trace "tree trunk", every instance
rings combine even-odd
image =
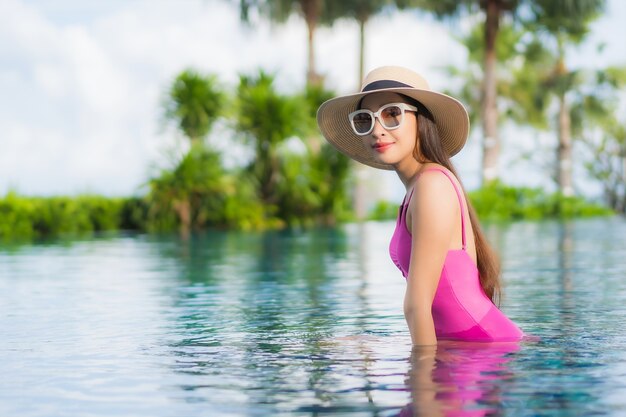
[[[315,27],[307,24],[308,28],[308,54],[307,77],[307,83],[310,85],[319,85],[319,77],[316,71],[315,66],[314,40]]]
[[[572,154],[571,123],[569,109],[564,95],[560,95],[559,100],[558,129],[559,142],[557,150],[558,186],[561,193],[565,196],[572,196],[574,193],[572,175]]]
[[[321,4],[319,0],[302,0],[301,5],[302,11],[307,25],[308,33],[308,52],[307,75],[307,84],[312,85],[320,85],[322,80],[316,70],[314,37],[319,17]]]
[[[621,185],[617,187],[615,189],[621,190],[622,194],[618,211],[623,214],[626,214],[626,141],[622,140],[620,147],[620,160],[622,167],[622,171],[620,176],[621,180]]]
[[[500,142],[498,134],[498,115],[496,99],[497,95],[496,61],[497,59],[495,45],[499,27],[500,10],[497,0],[488,0],[486,6],[485,33],[485,50],[484,73],[482,105],[483,129],[484,136],[483,145],[482,178],[483,184],[491,181],[497,179],[499,175],[498,166],[498,161],[500,150]]]
[[[259,188],[261,200],[267,204],[276,204],[277,202],[276,187],[278,182],[279,172],[279,159],[272,145],[268,142],[264,142],[259,146],[257,146],[257,156],[256,160],[253,164],[253,171],[259,183]]]
[[[353,171],[355,175],[355,190],[353,198],[353,203],[356,219],[359,221],[365,220],[367,216],[367,203],[366,199],[367,193],[365,181],[368,175],[368,170],[369,168],[358,162],[352,162],[353,166]],[[357,90],[360,90],[362,81],[364,77],[364,65],[365,43],[365,27],[366,19],[359,19],[359,28],[360,32],[359,43],[359,74]]]
[[[560,89],[558,93],[558,103],[559,107],[558,111],[557,132],[558,136],[557,157],[557,183],[560,193],[565,196],[572,196],[574,193],[572,177],[572,153],[571,122],[569,108],[565,97],[566,93],[566,89]],[[557,82],[561,82],[567,74],[567,70],[564,58],[564,42],[562,36],[557,36],[558,57],[555,70]]]
[[[184,238],[188,237],[191,229],[191,224],[192,220],[191,205],[189,200],[190,199],[186,198],[173,201],[173,207],[178,216],[180,224],[179,225],[179,232]]]
[[[365,26],[367,22],[367,19],[359,19],[359,36],[360,34],[359,41],[359,70],[357,90],[359,90],[361,86],[362,81],[364,77],[364,70],[365,48]]]

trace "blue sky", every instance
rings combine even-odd
[[[172,153],[184,146],[182,138],[162,120],[161,102],[168,85],[176,74],[188,67],[217,74],[228,89],[234,87],[239,74],[252,72],[259,68],[276,72],[281,90],[293,91],[303,86],[306,61],[305,26],[296,16],[282,26],[272,27],[263,20],[250,29],[240,24],[237,9],[225,1],[197,0],[111,0],[105,1],[51,0],[0,0],[0,196],[11,189],[30,195],[71,194],[90,192],[112,195],[127,195],[135,193],[156,167],[166,166]],[[368,26],[367,69],[390,64],[407,66],[425,75],[435,90],[445,88],[449,82],[438,68],[448,64],[463,65],[467,52],[450,37],[450,26],[409,13],[378,16]],[[340,22],[331,29],[320,29],[317,36],[317,61],[330,86],[340,92],[351,92],[357,88],[357,26],[349,22]],[[626,1],[610,0],[607,15],[594,24],[592,34],[585,45],[570,52],[570,63],[575,66],[593,67],[626,64]],[[541,182],[542,175],[528,175],[529,166],[511,163],[523,149],[518,147],[522,142],[531,147],[538,138],[515,141],[506,138],[512,150],[503,157],[504,179],[510,182]],[[479,159],[478,139],[472,138],[463,154],[454,159],[468,187],[477,184]],[[228,163],[236,163],[242,156],[241,149],[223,129],[216,129],[210,142],[225,153]],[[409,43],[388,42],[396,36],[402,27],[402,38],[415,40]],[[374,180],[393,181],[389,173],[372,174]],[[601,54],[595,50],[599,43],[607,44]],[[390,194],[382,197],[395,198],[397,189]],[[504,129],[503,136],[511,135],[511,129]]]

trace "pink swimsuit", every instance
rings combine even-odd
[[[437,168],[431,168],[423,172],[436,170],[445,174],[453,184],[460,204],[462,235],[462,249],[448,251],[443,267],[432,306],[432,314],[437,338],[470,341],[501,342],[522,340],[523,332],[497,308],[485,294],[479,282],[479,272],[473,260],[466,251],[465,222],[462,195],[448,172]],[[406,210],[412,196],[412,192],[400,207],[397,223],[390,245],[390,257],[406,278],[409,270],[412,240],[406,224]]]

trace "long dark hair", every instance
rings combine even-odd
[[[443,149],[440,139],[438,130],[431,113],[423,104],[407,96],[404,96],[408,103],[417,107],[417,121],[418,127],[416,145],[413,152],[415,158],[419,163],[433,162],[441,165],[448,169],[458,180],[464,195],[474,235],[477,260],[477,266],[479,271],[481,288],[494,304],[499,304],[501,295],[500,272],[499,260],[486,239],[481,228],[475,211],[470,202],[460,179],[448,155]]]

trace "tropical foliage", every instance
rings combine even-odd
[[[144,227],[150,230],[170,230],[178,228],[183,233],[208,227],[258,228],[331,223],[349,216],[349,207],[345,191],[349,173],[347,159],[323,145],[316,131],[315,115],[317,107],[333,94],[319,85],[308,85],[303,94],[283,94],[274,85],[275,75],[261,71],[251,75],[241,75],[233,97],[227,98],[235,110],[229,114],[222,114],[233,138],[237,138],[253,157],[231,170],[223,168],[221,155],[210,145],[209,130],[203,129],[204,135],[192,141],[190,148],[173,167],[164,169],[148,183],[149,191],[145,199],[147,208],[147,221]],[[190,120],[203,121],[193,111],[204,112],[204,108],[188,105],[180,96],[193,103],[198,99],[191,91],[177,96],[170,95],[171,102],[165,104],[165,108],[178,107],[195,110],[186,112]],[[203,92],[210,91],[224,99],[222,93],[210,88],[216,77],[196,75],[196,80],[202,80],[209,85],[193,90]],[[180,124],[180,115],[169,112],[172,121]],[[187,126],[194,131],[202,131],[191,123]],[[175,87],[180,76],[174,82]]]
[[[614,212],[601,205],[588,202],[581,197],[565,196],[559,192],[549,194],[540,188],[506,186],[499,181],[495,181],[477,191],[469,192],[469,197],[479,217],[483,220],[508,220],[556,218],[586,217],[593,216],[610,215]]]
[[[548,104],[553,97],[557,104],[557,110],[554,119],[558,140],[555,152],[555,178],[560,192],[567,196],[575,195],[572,172],[573,163],[572,120],[570,111],[572,104],[569,97],[580,87],[580,80],[579,71],[570,69],[567,64],[566,51],[567,44],[580,44],[585,38],[589,31],[589,24],[598,17],[605,7],[605,0],[533,0],[532,7],[533,17],[528,24],[530,31],[552,54],[552,65],[549,73],[545,74],[537,91],[547,96],[540,102]],[[547,106],[542,110],[549,112],[551,107]]]
[[[336,2],[325,0],[238,0],[243,21],[250,22],[251,11],[278,24],[295,14],[303,18],[308,30],[307,84],[302,91],[282,92],[277,88],[276,75],[261,70],[239,76],[238,84],[229,88],[214,75],[188,69],[178,74],[167,88],[162,105],[164,119],[187,139],[183,145],[184,151],[148,179],[143,194],[127,198],[108,198],[90,195],[71,197],[25,197],[12,192],[0,199],[0,239],[32,238],[123,229],[153,232],[178,230],[184,234],[204,228],[228,228],[251,229],[328,224],[355,219],[354,206],[362,187],[350,161],[320,138],[315,121],[318,105],[335,94],[327,90],[315,62],[315,31],[319,25],[332,25],[337,19],[351,19],[359,26],[359,80],[363,72],[366,24],[379,13],[402,9],[418,9],[442,19],[477,16],[479,24],[468,33],[455,33],[468,50],[470,59],[465,69],[449,68],[449,73],[463,81],[461,91],[450,91],[470,106],[470,116],[482,126],[483,146],[482,188],[469,194],[481,218],[494,220],[603,215],[612,212],[573,195],[571,167],[574,162],[572,148],[576,139],[587,152],[586,170],[602,186],[609,208],[626,213],[626,136],[623,118],[618,117],[620,93],[626,85],[626,68],[608,68],[591,71],[569,67],[566,51],[586,38],[590,24],[604,11],[605,0],[438,0],[377,0]],[[553,130],[558,141],[555,158],[550,163],[559,191],[551,195],[540,189],[511,187],[498,181],[497,166],[501,144],[497,128],[508,121],[533,130]],[[225,135],[244,149],[244,155],[236,166],[227,167],[215,143],[214,126],[220,126],[220,139]],[[394,218],[398,205],[381,201],[369,214],[372,219]]]
[[[257,183],[261,198],[264,203],[271,206],[279,203],[278,186],[281,181],[281,160],[279,152],[287,140],[293,137],[303,137],[307,132],[308,123],[306,103],[299,97],[280,94],[274,87],[274,77],[262,71],[255,77],[241,76],[237,94],[237,105],[236,130],[245,141],[254,148],[254,157],[247,168],[252,177]]]
[[[208,134],[219,115],[225,97],[218,87],[216,76],[205,76],[194,70],[188,69],[177,76],[169,91],[168,97],[164,105],[166,119],[175,121],[179,130],[193,142],[200,140]]]
[[[479,101],[483,134],[482,149],[482,182],[486,183],[499,178],[499,168],[498,164],[501,151],[501,146],[499,132],[499,112],[497,103],[498,93],[498,59],[497,46],[499,42],[500,30],[507,18],[515,17],[519,9],[530,1],[522,0],[396,0],[400,6],[411,8],[415,7],[429,11],[441,19],[448,19],[477,14],[482,16],[480,28],[482,39],[480,47],[482,60],[481,65],[481,73],[476,85],[480,86]]]
[[[250,14],[251,10],[255,10],[261,15],[267,17],[271,21],[275,23],[283,23],[293,14],[297,14],[303,18],[307,27],[307,68],[306,79],[308,85],[321,85],[323,81],[323,77],[318,73],[316,66],[315,51],[315,33],[319,25],[324,24],[331,24],[338,17],[329,13],[330,7],[336,1],[330,0],[238,0],[241,18],[245,22],[250,22]]]
[[[73,235],[85,233],[100,232],[119,229],[124,222],[123,217],[125,200],[108,198],[100,196],[84,195],[74,197],[62,196],[45,198],[41,197],[24,197],[10,191],[4,198],[0,199],[0,240],[29,239],[47,236]]]
[[[506,221],[552,219],[560,219],[578,217],[605,216],[614,214],[614,212],[602,205],[587,201],[580,197],[564,196],[560,193],[547,193],[541,188],[507,186],[499,181],[493,181],[488,185],[469,193],[470,200],[480,219],[484,221]],[[377,204],[371,214],[371,219],[378,220],[388,220],[396,218],[398,211],[398,205],[383,201]]]
[[[626,120],[617,116],[620,104],[619,93],[623,91],[626,86],[626,68],[611,67],[604,70],[589,74],[580,94],[581,99],[571,108],[572,118],[572,131],[574,136],[580,139],[585,146],[588,153],[588,159],[585,166],[590,175],[602,185],[606,203],[612,208],[618,212],[626,214]]]

